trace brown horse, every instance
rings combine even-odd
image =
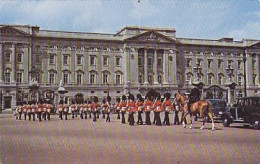
[[[190,128],[192,128],[192,114],[196,114],[199,113],[200,115],[203,119],[203,124],[201,128],[199,129],[203,129],[206,121],[207,116],[211,119],[212,123],[212,130],[215,130],[213,118],[213,115],[212,106],[210,102],[206,100],[200,100],[196,102],[191,104],[190,107],[190,113],[188,110],[188,101],[189,99],[184,95],[182,95],[178,93],[176,95],[176,102],[179,103],[180,109],[184,112],[182,120],[183,120],[182,125],[183,123],[184,128],[186,128],[186,125],[184,120],[188,114],[191,114],[190,117],[191,118],[190,121],[191,123]]]

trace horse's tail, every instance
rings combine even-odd
[[[210,101],[207,101],[207,105],[208,103],[207,107],[208,113],[213,113],[212,105]]]

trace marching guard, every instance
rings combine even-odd
[[[27,112],[26,110],[28,117],[29,122],[31,119],[31,101],[28,101],[27,108],[26,106]]]
[[[37,116],[39,120],[39,122],[41,122],[42,112],[43,108],[43,104],[42,100],[39,100],[37,106]]]
[[[35,101],[31,101],[30,105],[31,103],[30,107],[31,105],[31,114],[33,118],[33,121],[35,121],[36,108]],[[30,117],[31,117],[31,116],[30,115]]]
[[[27,102],[25,100],[23,103],[22,109],[23,107],[24,119],[25,121],[27,117]]]
[[[151,125],[150,114],[151,111],[153,107],[152,96],[151,95],[147,95],[146,97],[147,99],[145,103],[145,107],[146,121],[145,120],[146,124],[147,125]]]
[[[97,114],[99,106],[98,101],[98,97],[95,96],[94,99],[94,101],[92,105],[93,113],[94,116],[93,121],[96,122],[97,120]]]
[[[102,103],[102,118],[105,119],[106,118],[105,115],[106,111],[108,106],[106,101],[104,98],[102,101],[103,105]]]
[[[122,124],[125,124],[125,115],[127,103],[126,102],[126,97],[124,94],[122,97],[122,100],[120,104],[120,107],[122,115]]]
[[[116,109],[117,115],[117,119],[120,119],[120,105],[121,99],[119,98],[116,99],[117,102],[115,107]]]
[[[110,122],[110,112],[111,106],[110,101],[111,103],[111,97],[109,96],[107,96],[107,102],[106,102],[108,107],[107,108],[107,112],[106,110],[107,115],[106,122]]]
[[[59,116],[59,117],[62,121],[63,119],[63,115],[62,117],[63,111],[63,101],[61,99],[58,106]]]
[[[134,97],[131,93],[128,98],[129,100],[128,104],[127,105],[129,113],[129,125],[132,125],[133,126],[135,122],[134,119],[135,108]]]
[[[81,119],[83,119],[84,107],[84,105],[82,101],[78,106],[79,106],[80,116]]]
[[[142,94],[137,94],[137,98],[136,107],[138,114],[138,119],[137,124],[141,124],[142,126],[143,122],[142,118],[143,108],[143,99],[141,95]]]
[[[72,115],[72,119],[74,119],[75,115],[77,118],[77,105],[76,105],[74,100],[72,100],[71,109]]]
[[[43,107],[43,112],[42,116],[45,121],[46,119],[47,109],[47,105],[46,100],[44,100]]]
[[[87,119],[88,105],[88,104],[87,100],[85,100],[83,108],[84,108],[85,119]]]
[[[91,106],[91,101],[89,99],[88,103],[88,107],[87,105],[89,116],[89,118],[91,118],[92,112],[91,108],[92,104]]]
[[[65,116],[65,120],[67,120],[67,117],[69,109],[69,104],[68,106],[67,102],[66,100],[63,106],[63,112]]]
[[[165,112],[164,124],[166,125],[170,125],[169,118],[169,112],[172,110],[174,110],[174,106],[172,104],[170,100],[171,94],[169,93],[165,93],[164,96],[164,100],[165,100],[163,104],[163,105]]]
[[[162,124],[161,125],[160,112],[162,111],[162,107],[161,96],[158,92],[157,96],[154,106],[154,110],[155,116],[154,114],[155,119],[155,123],[157,126],[161,126]]]
[[[47,104],[46,109],[47,107],[47,113],[46,111],[47,116],[47,120],[50,121],[50,118],[52,106],[51,101],[48,101]]]

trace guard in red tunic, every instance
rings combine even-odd
[[[137,124],[141,124],[142,126],[143,122],[142,117],[143,110],[143,106],[144,104],[143,103],[143,99],[141,95],[142,94],[137,94],[136,111],[137,109],[138,115],[138,119]]]
[[[63,112],[65,116],[65,120],[67,120],[67,117],[69,109],[69,104],[68,106],[67,102],[66,100],[63,106]]]
[[[40,122],[41,122],[42,114],[43,108],[43,104],[42,100],[39,100],[38,104],[37,105],[37,115],[39,116],[37,116]]]
[[[110,116],[111,102],[110,104],[111,100],[111,97],[109,96],[107,96],[107,102],[106,100],[107,108],[106,113],[107,115],[106,122],[110,122]]]
[[[79,105],[80,118],[83,119],[84,109],[84,107],[83,100]]]
[[[164,93],[164,101],[163,105],[165,113],[164,123],[167,125],[170,125],[169,118],[169,112],[172,110],[174,110],[174,108],[171,101],[170,100],[171,95],[170,93],[166,93],[165,95]]]
[[[35,101],[31,101],[31,114],[33,118],[33,121],[35,121],[36,108]]]
[[[155,123],[157,126],[161,126],[162,124],[161,123],[160,112],[162,111],[162,107],[161,96],[158,92],[157,97],[154,105],[155,119]]]
[[[23,110],[22,106],[22,102],[21,101],[18,105],[18,110],[17,108],[19,116],[19,120],[21,120]]]
[[[145,120],[146,124],[147,125],[151,125],[150,114],[150,113],[153,108],[153,101],[152,103],[153,97],[151,95],[147,95],[147,99],[144,106],[145,106],[146,122]]]
[[[91,105],[92,107],[91,102],[89,99],[88,103],[88,107],[87,105],[89,116],[89,118],[91,118],[92,112]]]
[[[45,99],[44,101],[43,106],[43,112],[42,116],[43,118],[42,119],[46,120],[47,107],[47,103]]]
[[[77,107],[74,100],[72,100],[71,104],[70,108],[71,106],[72,118],[73,120],[76,114],[76,109]]]
[[[27,112],[26,110],[28,117],[29,122],[31,119],[31,101],[29,101],[26,108],[27,108]]]
[[[59,117],[62,121],[63,119],[63,115],[62,117],[63,113],[63,100],[60,100],[58,107],[59,115]]]
[[[103,105],[102,103],[102,112],[101,110],[102,114],[102,118],[105,119],[106,117],[105,116],[108,105],[105,103],[107,102],[104,98],[102,101]]]
[[[122,97],[122,100],[120,104],[120,107],[122,115],[122,123],[125,124],[125,115],[127,107],[126,98],[126,97],[124,94]]]
[[[96,117],[98,110],[99,106],[100,107],[98,103],[98,97],[95,96],[94,99],[94,101],[92,105],[92,109],[94,116],[93,121],[96,122],[97,120],[97,115]]]
[[[50,120],[50,118],[52,106],[51,101],[47,101],[47,107],[46,105],[47,110],[46,115],[47,113],[47,120],[51,121]]]
[[[22,108],[23,110],[24,116],[25,121],[27,117],[27,102],[25,101],[24,100]]]
[[[136,110],[135,105],[134,99],[135,99],[133,95],[131,93],[128,98],[129,100],[128,105],[127,103],[127,107],[129,112],[129,125],[132,125],[133,126],[135,122],[134,119],[134,114]]]
[[[120,105],[121,99],[119,98],[116,99],[117,103],[116,104],[115,109],[117,113],[117,119],[120,119]]]
[[[88,105],[87,99],[86,101],[85,99],[83,107],[85,118],[86,119],[87,119]]]

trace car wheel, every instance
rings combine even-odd
[[[253,118],[252,123],[254,129],[259,130],[260,128],[260,119],[258,118]]]
[[[228,117],[224,116],[226,117],[223,117],[222,122],[223,120],[223,126],[225,127],[229,127],[230,125],[230,119],[229,121]]]

